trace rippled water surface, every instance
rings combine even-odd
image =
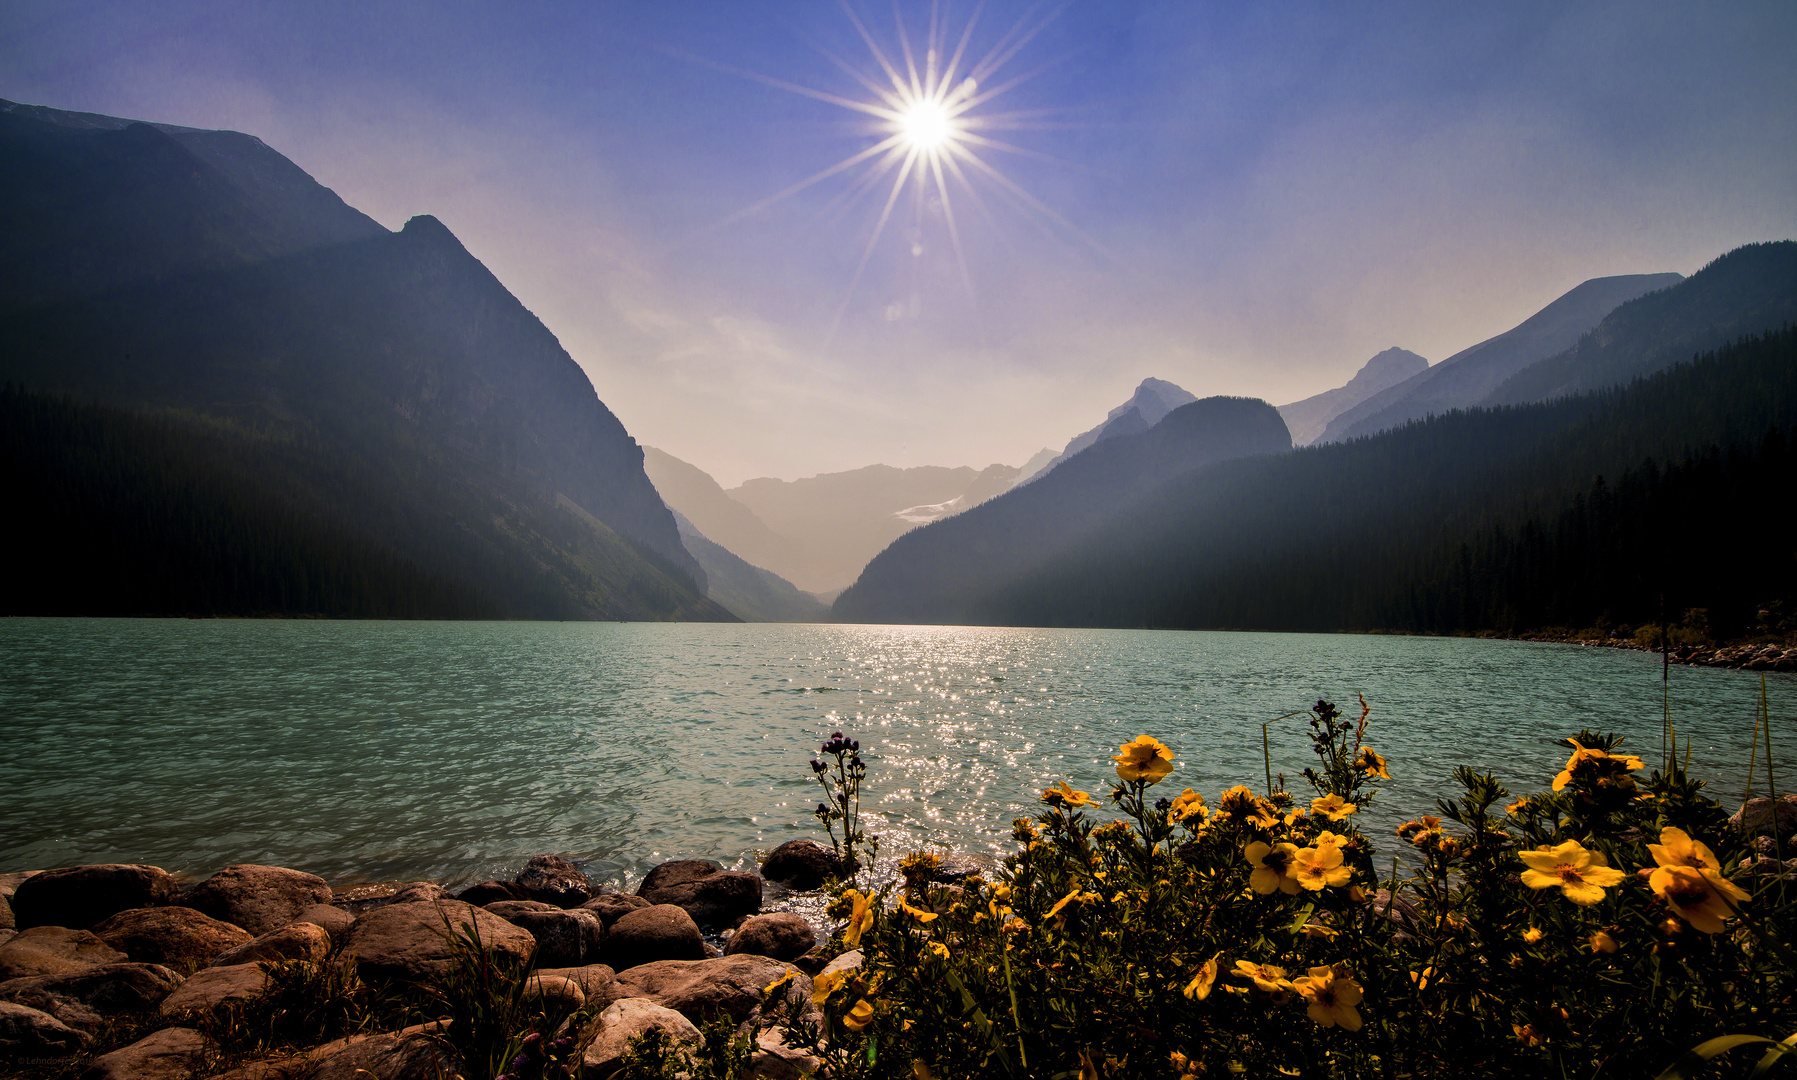
[[[790,838],[822,835],[810,813],[819,795],[806,763],[819,740],[837,728],[859,738],[871,767],[866,805],[889,853],[920,847],[1001,850],[1013,817],[1034,812],[1036,791],[1059,778],[1101,792],[1112,775],[1106,755],[1135,734],[1156,734],[1180,755],[1169,793],[1190,785],[1212,797],[1230,783],[1263,784],[1261,723],[1323,697],[1348,705],[1359,691],[1374,706],[1367,741],[1386,755],[1394,775],[1370,823],[1379,827],[1430,809],[1456,764],[1479,765],[1514,787],[1544,787],[1567,757],[1552,741],[1589,724],[1620,732],[1650,762],[1658,756],[1662,696],[1657,659],[1643,654],[1534,643],[1399,637],[915,627],[0,619],[0,871],[104,861],[148,862],[198,876],[237,861],[290,865],[337,880],[478,879],[513,872],[531,853],[566,852],[618,885],[667,858],[703,855],[736,866]],[[1692,741],[1691,768],[1738,801],[1760,686],[1756,674],[1675,667],[1670,688],[1675,724]],[[1769,683],[1779,772],[1797,781],[1797,678],[1774,675]],[[1273,768],[1294,778],[1307,760],[1301,720],[1272,726]]]

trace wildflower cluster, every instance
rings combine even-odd
[[[1377,875],[1373,844],[1357,825],[1392,770],[1365,739],[1369,709],[1349,722],[1328,701],[1310,710],[1316,766],[1302,771],[1310,793],[1231,786],[1210,800],[1192,788],[1157,798],[1157,788],[1176,773],[1175,752],[1149,735],[1124,743],[1113,757],[1118,782],[1100,796],[1060,781],[1041,793],[1041,813],[1013,823],[1017,849],[994,875],[941,884],[932,856],[906,859],[897,881],[876,892],[844,891],[831,913],[843,921],[838,943],[865,953],[860,967],[818,978],[820,1052],[830,1076],[1131,1076],[1182,1078],[1231,1073],[1320,1076],[1653,1074],[1705,1037],[1744,1033],[1782,1038],[1797,1029],[1797,982],[1787,942],[1796,893],[1779,878],[1741,879],[1746,841],[1679,770],[1638,778],[1643,763],[1589,730],[1566,742],[1573,756],[1550,790],[1514,799],[1491,777],[1463,768],[1455,773],[1463,793],[1397,831],[1413,857],[1409,876]]]
[[[871,866],[877,853],[877,837],[871,841],[862,828],[859,812],[860,789],[868,771],[859,751],[859,741],[847,738],[839,730],[821,745],[819,757],[810,761],[811,772],[826,794],[826,801],[817,806],[815,815],[824,826],[831,840],[837,864],[846,875],[853,876],[863,858],[862,847],[866,846],[865,860]]]

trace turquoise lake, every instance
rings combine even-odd
[[[703,856],[741,867],[786,839],[822,836],[808,757],[834,729],[858,738],[871,767],[863,806],[888,855],[921,848],[1003,852],[1013,817],[1035,813],[1037,791],[1060,778],[1101,793],[1113,777],[1107,755],[1136,734],[1155,734],[1179,755],[1167,794],[1191,785],[1211,799],[1234,782],[1263,787],[1261,723],[1326,697],[1352,712],[1359,692],[1373,707],[1366,741],[1388,757],[1394,778],[1362,822],[1377,843],[1401,819],[1430,811],[1459,763],[1493,772],[1515,791],[1546,787],[1567,756],[1553,741],[1588,725],[1618,732],[1651,766],[1659,757],[1662,698],[1657,656],[1539,643],[1383,636],[846,626],[15,619],[0,621],[0,791],[0,871],[97,862],[146,862],[195,876],[241,861],[295,866],[337,881],[434,879],[453,883],[511,874],[533,853],[560,852],[582,861],[591,876],[625,887],[665,859]],[[1690,764],[1732,808],[1740,800],[1761,679],[1754,673],[1674,667],[1669,688],[1675,726],[1690,742]],[[1797,677],[1768,677],[1780,790],[1797,780]],[[1297,787],[1309,750],[1301,719],[1272,725],[1272,765]]]

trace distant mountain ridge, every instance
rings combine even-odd
[[[1429,368],[1429,361],[1415,353],[1393,346],[1371,357],[1347,383],[1342,386],[1278,408],[1292,434],[1294,445],[1308,445],[1320,437],[1332,419],[1377,394]]]
[[[1175,408],[1148,430],[1095,441],[1050,471],[975,508],[908,533],[879,554],[832,606],[838,620],[867,622],[986,623],[981,604],[991,590],[1052,559],[1107,522],[1122,507],[1167,481],[1218,461],[1291,450],[1290,434],[1276,408],[1258,399],[1212,397]]]
[[[1072,438],[1061,452],[1035,469],[1019,477],[1017,483],[1024,483],[1051,470],[1064,461],[1102,440],[1120,435],[1143,432],[1158,423],[1172,410],[1197,400],[1191,393],[1172,383],[1150,376],[1140,383],[1127,401],[1111,410],[1100,424]]]
[[[1396,427],[1408,421],[1477,405],[1510,376],[1571,346],[1620,304],[1683,280],[1680,274],[1628,275],[1591,279],[1570,290],[1514,328],[1461,351],[1398,384],[1373,395],[1331,420],[1317,442],[1335,442]]]
[[[316,494],[305,513],[341,513],[345,525],[379,546],[490,598],[497,613],[541,617],[730,618],[703,598],[704,575],[642,469],[642,453],[556,338],[436,219],[420,215],[390,234],[254,139],[0,102],[0,380],[118,406],[233,425],[252,437],[315,445],[317,453],[280,459],[296,487]],[[435,506],[419,501],[425,488],[437,491]]]

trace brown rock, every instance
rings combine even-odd
[[[377,979],[421,980],[441,975],[450,968],[452,957],[451,935],[477,934],[485,950],[511,958],[519,964],[526,962],[536,945],[532,934],[491,913],[458,901],[447,900],[390,905],[370,911],[358,918],[342,951],[356,957],[361,974]]]
[[[1731,823],[1753,835],[1764,836],[1790,837],[1797,832],[1797,794],[1780,796],[1775,813],[1772,799],[1765,797],[1750,799],[1729,819]]]
[[[604,924],[594,912],[578,909],[566,910],[556,909],[548,911],[518,911],[506,917],[508,921],[532,934],[537,943],[535,964],[540,967],[575,967],[598,962],[606,932]]]
[[[692,1055],[704,1047],[704,1038],[692,1022],[678,1012],[639,998],[624,998],[613,1003],[600,1014],[597,1034],[584,1052],[583,1061],[586,1076],[601,1080],[614,1074],[631,1044],[651,1030],[661,1031],[668,1037],[673,1053]]]
[[[95,1058],[80,1076],[80,1080],[188,1080],[200,1065],[209,1041],[197,1031],[180,1026],[158,1031],[126,1047]]]
[[[14,916],[8,899],[0,896],[0,931],[16,930],[16,920]]]
[[[619,972],[638,965],[663,960],[695,960],[704,957],[704,942],[697,925],[685,909],[672,905],[653,905],[630,912],[618,919],[609,927],[601,953],[601,960]]]
[[[620,992],[628,997],[642,997],[682,1013],[695,1023],[725,1014],[740,1024],[760,1005],[764,989],[787,973],[794,972],[795,976],[784,995],[807,1011],[810,1007],[812,982],[791,965],[766,957],[745,954],[693,961],[658,961],[622,971],[617,976]]]
[[[818,944],[817,934],[803,917],[788,911],[755,916],[746,921],[732,936],[723,951],[727,955],[748,953],[771,957],[783,961],[792,961],[808,952]]]
[[[433,882],[423,881],[402,885],[394,893],[389,903],[405,903],[423,901],[431,901],[452,898],[450,893],[440,885]]]
[[[23,880],[9,901],[18,929],[50,925],[86,929],[118,912],[130,909],[165,905],[178,889],[172,876],[155,866],[123,864],[96,864],[45,871]]]
[[[564,910],[555,905],[533,900],[504,900],[483,905],[485,909],[509,921],[514,914],[525,912],[550,912]]]
[[[456,894],[455,898],[475,906],[484,906],[495,902],[525,899],[522,889],[513,883],[494,880],[489,880],[472,885]]]
[[[212,1080],[373,1080],[436,1080],[460,1074],[459,1066],[441,1034],[445,1021],[411,1026],[392,1033],[353,1036],[322,1045],[295,1057],[259,1061],[218,1075]]]
[[[257,936],[293,922],[301,912],[314,905],[330,902],[332,895],[330,887],[321,877],[287,868],[243,864],[228,867],[180,895],[176,902],[238,926]]]
[[[761,875],[768,880],[780,882],[795,890],[813,890],[819,888],[838,873],[839,869],[834,852],[809,839],[787,841],[775,848],[761,864]]]
[[[585,1003],[585,994],[579,984],[565,977],[538,972],[530,975],[525,987],[525,998],[537,1001],[545,1010],[566,1015],[579,1010]]]
[[[205,966],[222,952],[249,943],[253,936],[237,926],[217,920],[192,908],[171,906],[134,909],[117,913],[95,926],[93,932],[110,946],[125,953],[134,962],[160,964],[180,970],[191,970]]]
[[[264,934],[216,957],[210,966],[219,967],[262,961],[301,960],[315,963],[323,961],[331,951],[330,937],[321,926],[305,922],[297,922]]]
[[[673,904],[684,907],[699,926],[726,927],[733,925],[740,917],[760,912],[763,883],[758,875],[746,872],[721,870],[716,864],[703,860],[680,860],[660,865],[651,871],[638,891],[638,895],[656,904]]]
[[[25,930],[0,946],[0,981],[29,976],[71,972],[96,965],[123,962],[129,958],[89,931],[56,926],[37,926]]]
[[[331,904],[316,904],[302,911],[297,918],[296,922],[308,922],[323,928],[330,937],[334,947],[344,941],[355,921],[355,916],[346,911]]]
[[[18,936],[18,931],[11,929],[0,929],[0,945],[4,945],[7,942]]]
[[[21,1059],[43,1059],[69,1057],[78,1052],[87,1038],[85,1034],[64,1024],[53,1016],[40,1010],[9,1002],[0,1001],[0,1061],[17,1061]]]
[[[570,980],[581,989],[585,999],[599,1007],[607,1005],[619,998],[615,972],[610,966],[602,964],[590,964],[579,967],[557,968],[540,968],[536,974],[546,976],[559,976]]]
[[[577,907],[595,895],[597,891],[591,882],[572,862],[554,855],[541,855],[531,858],[515,880],[525,898],[553,904],[562,908]]]
[[[229,1001],[243,1001],[258,997],[267,990],[267,976],[259,964],[248,963],[233,966],[202,969],[191,976],[163,1001],[158,1010],[161,1015],[172,1018],[208,1010]]]
[[[599,916],[608,928],[620,918],[631,911],[652,906],[651,902],[639,896],[620,893],[607,893],[592,899],[581,905],[581,909],[592,911]]]
[[[153,964],[120,963],[100,965],[69,973],[28,977],[0,982],[0,998],[47,1012],[72,1027],[95,1028],[107,1017],[152,1011],[182,984],[181,976],[168,968]]]
[[[815,1076],[823,1064],[822,1060],[812,1056],[800,1049],[784,1045],[785,1029],[776,1027],[760,1033],[756,1040],[756,1048],[751,1054],[748,1068],[742,1075],[741,1080],[801,1080]]]

